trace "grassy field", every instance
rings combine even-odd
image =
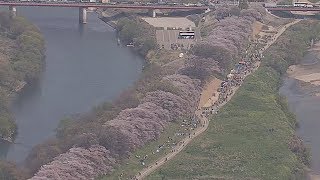
[[[278,95],[278,89],[281,83],[281,75],[289,65],[297,62],[303,55],[309,44],[311,38],[316,38],[319,33],[319,26],[316,22],[310,23],[305,21],[296,25],[288,29],[271,48],[266,52],[264,62],[260,68],[253,74],[248,77],[232,99],[218,114],[211,118],[211,121],[208,129],[205,133],[198,137],[171,161],[157,171],[150,175],[147,179],[153,180],[162,179],[235,179],[304,179],[304,168],[307,163],[308,155],[308,151],[303,151],[299,153],[291,151],[289,145],[293,138],[295,131],[296,121],[293,114],[288,111],[286,101]]]
[[[155,173],[151,175],[148,179],[215,179],[246,179],[250,178],[267,179],[290,179],[293,169],[301,169],[299,160],[290,150],[287,144],[294,132],[295,120],[282,109],[278,101],[277,93],[279,80],[279,76],[275,71],[270,68],[262,68],[253,75],[248,78],[246,82],[239,90],[231,101],[223,108],[219,114],[211,118],[210,126],[205,134],[196,139],[181,153],[172,161]]]
[[[125,179],[129,177],[131,177],[135,175],[146,166],[147,166],[166,154],[171,151],[171,147],[165,146],[167,147],[163,148],[158,152],[156,152],[157,149],[159,145],[168,144],[168,137],[172,137],[173,141],[179,142],[185,136],[178,136],[174,134],[177,132],[181,132],[184,130],[183,129],[180,125],[180,123],[170,123],[170,125],[166,129],[161,135],[158,140],[149,143],[143,147],[137,150],[131,155],[129,159],[126,160],[122,163],[118,167],[112,174],[105,177],[100,178],[106,180],[115,179],[119,179],[120,175],[122,174],[122,175],[121,179]],[[145,166],[142,165],[140,161],[146,155],[148,155],[148,159],[144,160],[145,164]]]

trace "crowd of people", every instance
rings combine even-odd
[[[183,120],[182,121],[179,125],[179,127],[176,131],[172,136],[168,136],[166,141],[156,146],[153,151],[149,154],[139,155],[135,155],[135,158],[139,161],[141,166],[147,166],[148,164],[147,162],[149,158],[151,156],[161,152],[162,151],[167,150],[169,149],[172,153],[177,145],[181,145],[182,141],[178,141],[181,139],[185,137],[187,137],[191,138],[192,134],[192,131],[197,128],[200,122],[196,117],[190,117],[192,118],[187,118]]]
[[[191,132],[198,127],[200,123],[199,119],[194,116],[195,117],[185,119],[179,124],[180,128],[178,128],[177,132],[175,132],[173,136],[168,136],[166,141],[161,144],[157,145],[152,152],[153,153],[141,155],[135,155],[135,158],[139,161],[141,166],[148,167],[152,167],[147,162],[149,158],[161,152],[161,151],[170,150],[169,152],[176,152],[175,148],[178,146],[184,146],[184,141],[179,139],[183,139],[185,137],[189,137],[190,139],[192,135],[195,135]],[[136,179],[136,177],[134,176],[130,176],[126,178],[127,180],[132,179]],[[121,173],[119,177],[120,178],[124,177],[124,173]],[[165,161],[169,160],[166,157]]]
[[[226,103],[229,98],[233,93],[236,87],[240,86],[242,83],[245,77],[249,74],[256,68],[257,68],[257,62],[261,60],[262,55],[260,51],[258,49],[258,44],[256,43],[250,43],[247,48],[243,57],[242,56],[242,61],[238,62],[235,66],[221,83],[219,88],[218,89],[218,97],[217,101],[212,104],[212,106],[202,109],[202,113],[201,116],[203,116],[207,117],[211,114],[217,113],[217,112],[219,108],[222,104]]]
[[[245,77],[253,71],[257,66],[257,62],[262,58],[261,52],[258,50],[257,43],[249,44],[241,61],[236,65],[234,69],[232,69],[225,79],[221,84],[218,90],[218,98],[216,102],[211,106],[209,110],[201,110],[201,117],[207,117],[211,114],[217,113],[220,106],[227,102],[228,98],[232,95],[236,87],[241,85]],[[171,152],[175,152],[177,146],[184,146],[185,144],[184,140],[177,141],[179,136],[184,137],[192,138],[195,134],[194,130],[200,125],[204,127],[205,125],[205,121],[202,121],[195,116],[187,120],[183,120],[180,125],[181,126],[180,131],[175,133],[173,137],[168,136],[168,140],[164,143],[156,147],[152,154],[158,153],[165,149],[171,149]],[[148,167],[148,165],[144,162],[148,159],[149,155],[144,155],[143,157],[139,156],[135,156],[139,160],[142,166]],[[132,177],[131,179],[136,179],[136,177]],[[167,159],[164,160],[167,161]]]
[[[219,96],[216,98],[212,97],[208,100],[217,99],[209,108],[205,107],[197,109],[200,111],[200,117],[197,121],[197,123],[194,129],[188,129],[191,131],[195,129],[198,125],[204,127],[206,123],[205,119],[211,114],[216,114],[221,106],[225,104],[236,90],[242,84],[245,77],[250,74],[256,69],[258,68],[260,62],[263,57],[262,53],[268,46],[259,47],[259,41],[252,41],[247,47],[241,59],[230,72],[221,83],[219,89],[218,87],[217,93],[213,93],[213,97]],[[183,140],[175,144],[175,146],[185,146],[185,142]],[[195,135],[195,131],[189,133],[189,138],[193,138],[191,137]],[[177,151],[173,146],[171,152]],[[276,38],[275,36],[268,40],[275,40]],[[168,161],[167,157],[164,161]],[[142,175],[140,172],[138,176]],[[195,116],[194,119],[198,119]],[[133,178],[134,179],[137,177]]]

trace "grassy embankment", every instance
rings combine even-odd
[[[120,179],[118,178],[124,179],[132,177],[142,170],[145,166],[142,165],[140,160],[143,159],[144,155],[148,155],[148,159],[144,160],[146,166],[154,162],[165,154],[171,151],[171,147],[167,147],[163,149],[158,153],[155,153],[155,151],[159,145],[166,144],[165,142],[168,141],[168,137],[173,137],[174,141],[178,142],[185,137],[174,135],[178,132],[183,132],[184,127],[181,127],[179,123],[182,121],[178,121],[178,123],[171,123],[166,130],[157,140],[153,141],[142,147],[133,152],[131,156],[120,164],[112,174],[107,176],[102,177],[102,179]],[[177,59],[179,52],[173,52],[169,50],[163,50],[165,49],[158,50],[154,49],[150,49],[148,55],[147,53],[147,58],[148,62],[152,65],[156,64],[159,65],[164,65],[171,62],[176,59]],[[168,67],[160,67],[164,71],[170,71]],[[123,32],[119,30],[120,37]],[[155,81],[150,84],[154,84],[158,81]],[[181,58],[182,63],[185,60]]]
[[[164,144],[168,141],[168,137],[173,137],[173,139],[177,142],[178,142],[184,137],[182,136],[178,136],[178,137],[174,135],[178,131],[180,127],[180,123],[170,123],[170,124],[157,140],[151,142],[140,148],[134,152],[132,154],[128,159],[124,161],[120,164],[119,165],[112,174],[103,177],[100,179],[106,180],[113,179],[111,180],[116,180],[120,177],[123,179],[129,178],[134,176],[146,166],[153,163],[158,159],[171,151],[171,148],[169,147],[162,148],[159,152],[156,152],[157,147],[160,145]],[[143,162],[145,162],[145,166],[142,165],[140,161],[146,155],[148,155],[148,158]]]
[[[134,42],[136,51],[138,51],[141,55],[146,56],[148,66],[146,68],[143,75],[135,85],[136,93],[141,94],[137,96],[142,98],[144,93],[158,89],[162,89],[166,91],[170,91],[176,93],[174,88],[159,82],[163,76],[174,73],[170,70],[160,66],[168,63],[177,58],[179,53],[167,50],[157,50],[155,35],[155,29],[140,19],[133,19],[123,18],[118,21],[117,29],[121,40],[127,43]],[[147,154],[148,158],[144,160],[146,166],[152,163],[165,154],[171,151],[171,147],[167,146],[161,148],[159,152],[156,152],[158,146],[166,144],[168,137],[173,138],[171,142],[176,141],[176,142],[185,137],[175,135],[176,132],[190,132],[188,131],[184,131],[184,127],[180,127],[181,120],[175,122],[171,122],[166,129],[157,140],[149,143],[133,152],[131,156],[116,167],[116,170],[110,175],[108,175],[100,178],[103,179],[119,179],[120,175],[124,179],[133,176],[145,167],[142,165],[140,160]],[[154,73],[157,76],[155,79]]]
[[[17,17],[11,20],[8,14],[2,12],[0,15],[0,37],[2,45],[0,54],[1,58],[0,63],[0,137],[9,140],[13,140],[17,128],[9,111],[9,102],[10,104],[9,94],[14,93],[18,90],[25,84],[37,78],[40,72],[44,57],[44,40],[37,27],[36,27],[22,17]]]
[[[250,178],[257,179],[303,179],[304,173],[304,169],[309,162],[309,156],[307,150],[296,142],[294,136],[296,124],[296,120],[292,114],[288,110],[286,102],[283,98],[278,95],[278,89],[281,83],[281,76],[290,64],[295,64],[301,59],[309,44],[311,38],[317,37],[320,31],[320,27],[317,22],[308,22],[304,21],[289,28],[278,40],[275,44],[268,49],[263,60],[262,66],[253,74],[249,76],[230,102],[225,106],[221,110],[216,116],[212,117],[208,130],[202,135],[196,139],[182,152],[156,172],[147,179],[246,179]]]
[[[162,81],[162,77],[174,73],[175,69],[173,70],[160,66],[161,63],[158,63],[148,59],[148,58],[152,58],[156,55],[154,54],[150,56],[149,52],[153,51],[157,48],[155,40],[155,29],[142,20],[132,17],[134,18],[123,18],[119,20],[117,28],[120,38],[123,42],[128,43],[133,42],[135,45],[135,49],[143,56],[147,56],[147,65],[144,69],[143,73],[139,79],[133,86],[122,93],[112,102],[107,102],[96,107],[89,113],[82,117],[63,119],[57,129],[56,137],[34,147],[32,151],[27,158],[29,171],[33,173],[37,171],[40,166],[47,163],[60,154],[65,152],[75,144],[79,146],[86,145],[88,139],[81,139],[83,133],[99,132],[102,125],[108,121],[113,119],[118,115],[120,111],[124,109],[137,107],[141,100],[145,97],[146,93],[157,90],[161,90],[175,94],[179,94],[178,89],[169,83]],[[147,144],[145,147],[134,152],[129,160],[124,157],[120,160],[121,164],[111,176],[117,178],[122,172],[131,169],[130,173],[125,175],[126,176],[134,175],[134,173],[143,168],[139,159],[134,156],[138,155],[142,157],[147,154],[150,156],[145,161],[146,165],[150,162],[156,159],[164,153],[170,150],[168,148],[164,148],[158,153],[152,154],[160,144],[162,144],[168,140],[168,136],[173,137],[177,142],[180,137],[174,137],[174,132],[182,132],[183,127],[180,126],[181,119],[176,121],[167,126],[169,127],[157,141]],[[99,137],[98,141],[102,144],[107,144],[104,139]],[[106,179],[110,179],[110,177],[106,177]],[[80,141],[82,144],[78,145]]]

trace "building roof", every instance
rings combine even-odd
[[[146,22],[155,27],[163,27],[165,28],[170,27],[183,28],[183,29],[191,27],[196,27],[195,24],[195,23],[184,17],[176,17],[178,18],[173,17],[169,17],[153,18],[149,17],[151,18],[145,17],[147,18],[143,18]]]

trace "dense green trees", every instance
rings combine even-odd
[[[1,42],[7,42],[11,44],[4,44],[2,45],[8,47],[2,51],[9,56],[1,57],[2,62],[0,62],[0,138],[5,139],[10,141],[14,139],[17,127],[9,111],[9,95],[13,93],[25,82],[30,82],[38,77],[43,63],[44,55],[44,40],[38,29],[23,18],[18,17],[11,19],[8,13],[0,12],[0,36]],[[26,174],[23,170],[19,169],[12,163],[0,161],[0,179],[13,180],[27,179]],[[0,56],[4,56],[1,53]]]
[[[248,1],[246,0],[239,0],[239,7],[238,5],[239,9],[243,10],[241,9],[248,9],[249,7]]]
[[[44,51],[45,51],[43,38],[39,31],[35,26],[31,25],[27,25],[25,20],[18,18],[17,22],[13,23],[12,27],[10,29],[12,34],[16,40],[16,42],[18,49],[16,56],[14,59],[13,66],[14,69],[22,80],[29,82],[37,78],[41,70],[42,65],[44,57]]]
[[[140,19],[132,18],[123,18],[118,21],[117,25],[117,29],[119,34],[119,37],[123,42],[128,43],[133,43],[135,47],[135,48],[141,55],[145,56],[148,52],[149,50],[153,49],[157,46],[156,44],[155,35],[155,31],[154,27],[151,26],[145,22]]]
[[[119,32],[119,36],[123,41],[127,42],[131,42],[135,39],[141,36],[142,36],[142,27],[141,27],[134,21],[127,18],[120,19],[117,25],[117,28]]]
[[[276,46],[270,46],[269,51],[265,56],[266,56],[264,63],[269,66],[278,71],[279,73],[284,74],[286,71],[288,66],[293,64],[297,64],[308,48],[309,48],[311,39],[317,40],[319,36],[320,29],[320,25],[315,21],[303,21],[298,24],[291,27],[285,32],[285,36],[281,36],[281,42],[280,40],[276,42]],[[291,50],[294,49],[294,51]]]
[[[41,70],[44,54],[44,40],[38,29],[23,18],[19,17],[12,19],[9,17],[8,13],[0,12],[0,38],[4,40],[4,42],[10,42],[12,47],[4,50],[11,52],[4,52],[10,56],[3,57],[4,63],[0,64],[0,138],[12,139],[15,133],[16,127],[8,110],[9,98],[9,94],[16,91],[23,82],[29,82],[37,78]]]

